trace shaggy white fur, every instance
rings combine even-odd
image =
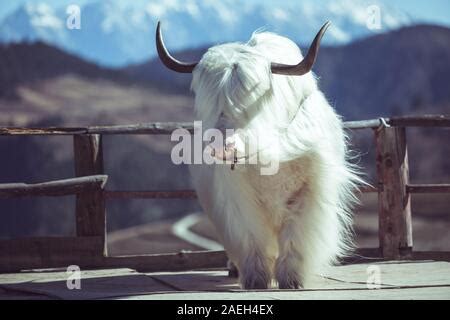
[[[200,203],[214,224],[230,258],[238,267],[242,288],[267,288],[275,278],[280,288],[296,288],[307,285],[313,274],[319,274],[328,266],[334,263],[351,248],[352,221],[351,208],[356,199],[357,184],[362,183],[355,169],[348,161],[347,139],[342,122],[317,86],[315,76],[310,72],[302,76],[288,76],[271,74],[270,62],[297,64],[303,57],[297,45],[288,39],[272,33],[254,33],[248,43],[233,43],[215,46],[208,50],[194,70],[191,87],[195,94],[196,119],[203,121],[203,128],[228,128],[241,129],[230,139],[241,143],[236,143],[239,154],[246,154],[242,141],[257,147],[260,163],[279,162],[279,171],[272,175],[261,175],[261,164],[237,164],[236,170],[230,170],[230,165],[190,165],[191,172]]]

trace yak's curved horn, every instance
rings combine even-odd
[[[181,62],[170,55],[165,46],[163,40],[161,30],[161,24],[162,23],[158,22],[156,30],[156,45],[158,54],[160,59],[164,64],[165,66],[174,71],[181,73],[192,73],[193,70],[198,63],[199,62],[191,63]]]
[[[309,49],[307,54],[303,60],[299,64],[295,65],[290,65],[275,63],[271,63],[271,70],[273,74],[290,75],[295,75],[299,76],[305,74],[311,70],[315,62],[318,52],[320,46],[320,42],[324,34],[331,23],[330,20],[324,24],[315,37]]]

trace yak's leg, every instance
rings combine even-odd
[[[345,247],[344,234],[345,227],[344,222],[346,217],[339,207],[337,197],[336,188],[321,189],[316,186],[309,185],[299,199],[296,207],[290,208],[278,237],[279,253],[275,268],[275,276],[280,288],[296,288],[307,285],[314,275],[319,275],[329,267],[343,251]],[[332,180],[327,179],[328,183]]]
[[[273,267],[276,253],[273,248],[276,248],[276,239],[271,231],[267,231],[260,235],[256,234],[255,230],[251,228],[245,229],[241,223],[238,229],[233,232],[234,236],[224,241],[224,245],[234,265],[236,266],[240,284],[243,289],[267,289],[270,285],[272,279]]]
[[[210,172],[210,176],[206,176],[204,172],[200,172],[194,181],[202,206],[212,221],[230,259],[237,267],[239,274],[239,280],[243,289],[263,289],[268,287],[272,279],[273,266],[275,259],[277,246],[275,233],[271,228],[263,208],[255,200],[253,188],[247,182],[245,178],[241,178],[239,172],[233,171],[227,166],[214,168],[216,169]],[[210,183],[200,183],[203,181],[210,181]],[[218,180],[221,183],[213,183]]]
[[[267,289],[271,282],[277,247],[276,237],[274,231],[267,226],[257,212],[251,212],[244,214],[237,210],[230,209],[224,213],[217,210],[221,214],[211,215],[210,217],[217,230],[231,263],[237,267],[239,278],[242,288],[247,289]]]
[[[298,217],[292,216],[287,218],[284,223],[278,237],[279,255],[276,261],[275,268],[275,277],[278,283],[280,289],[296,289],[303,286],[303,280],[302,267],[304,262],[304,258],[300,248],[297,244],[301,241]]]
[[[269,287],[272,277],[272,260],[267,257],[266,253],[259,250],[259,248],[252,248],[239,262],[238,272],[241,285],[244,289],[266,289]]]

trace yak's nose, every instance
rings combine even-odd
[[[232,143],[228,143],[225,147],[221,147],[213,146],[212,144],[207,146],[207,151],[211,156],[217,158],[215,159],[226,161],[233,160],[235,156],[236,149],[235,148],[235,144],[234,142]]]

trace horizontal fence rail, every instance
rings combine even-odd
[[[170,134],[177,129],[185,129],[192,133],[194,129],[193,122],[155,122],[148,123],[125,125],[99,126],[77,127],[37,127],[33,128],[15,127],[0,127],[0,135],[15,135],[19,136],[30,135],[70,135],[93,134],[109,135],[136,134]],[[344,127],[353,130],[358,129],[377,128],[384,125],[403,127],[450,127],[450,116],[438,115],[428,115],[424,116],[410,116],[400,117],[382,118],[358,121],[350,121],[344,122]]]
[[[111,191],[107,190],[104,192],[107,199],[128,199],[132,198],[151,199],[196,199],[197,197],[195,190],[180,190],[158,191]]]
[[[409,184],[405,187],[407,188],[407,192],[412,193],[450,193],[450,184]]]
[[[73,136],[75,173],[76,178],[31,184],[21,183],[0,184],[0,198],[36,196],[53,196],[76,195],[76,237],[47,237],[0,240],[0,273],[35,268],[62,267],[72,264],[76,264],[82,267],[96,268],[100,267],[109,268],[126,267],[150,271],[165,271],[188,270],[203,268],[222,268],[226,265],[227,257],[225,251],[190,252],[112,257],[107,254],[106,209],[105,201],[137,198],[148,199],[197,199],[195,190],[106,190],[105,186],[108,176],[104,173],[102,136],[127,134],[140,135],[170,134],[176,129],[184,129],[193,134],[194,127],[192,122],[156,122],[127,125],[77,127],[48,127],[34,128],[12,127],[0,127],[0,136]],[[408,156],[405,127],[437,127],[450,128],[450,115],[427,115],[418,116],[395,117],[343,122],[348,130],[373,129],[376,142],[377,181],[371,186],[362,186],[359,190],[363,193],[378,193],[379,234],[379,248],[359,248],[346,261],[358,261],[366,259],[410,259],[414,260],[433,259],[450,261],[450,252],[418,252],[413,250],[410,195],[416,193],[450,193],[450,184],[414,184],[409,182]]]
[[[131,199],[135,198],[142,199],[196,199],[197,197],[195,190],[178,190],[156,191],[126,191],[106,190],[104,191],[106,199]],[[450,193],[450,184],[408,184],[406,187],[407,192],[412,194],[419,193]],[[363,186],[358,189],[362,193],[377,193],[383,189],[371,186]]]
[[[7,198],[31,196],[60,196],[71,195],[93,190],[103,189],[106,183],[108,177],[105,175],[95,175],[93,176],[88,176],[54,181],[34,184],[18,183],[14,183],[0,184],[0,198]]]
[[[375,129],[381,126],[386,125],[396,127],[450,127],[450,115],[425,115],[421,116],[404,116],[400,117],[380,118],[367,120],[355,121],[350,121],[344,122],[344,126],[348,129],[365,129],[370,128]]]

